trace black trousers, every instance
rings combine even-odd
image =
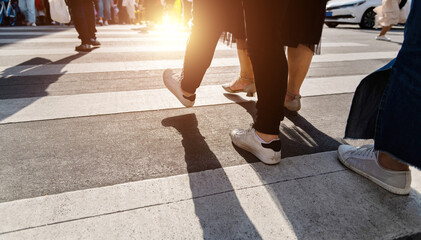
[[[181,82],[182,89],[193,94],[201,84],[204,74],[209,67],[213,58],[215,49],[219,39],[229,19],[229,8],[226,0],[193,0],[192,21],[193,25],[191,29],[185,53],[182,79]]]
[[[92,0],[68,0],[68,5],[69,3],[70,10],[75,27],[83,44],[89,44],[91,38],[96,39],[95,33],[96,33],[95,21],[94,6]]]
[[[253,68],[258,99],[256,107],[257,109],[257,117],[253,127],[258,131],[268,134],[279,134],[279,126],[284,117],[284,110],[283,105],[287,89],[288,73],[288,67],[284,49],[281,33],[281,24],[285,19],[287,7],[289,1],[279,0],[244,0],[243,5],[245,10],[245,14],[247,41],[247,45]]]

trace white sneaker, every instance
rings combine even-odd
[[[392,40],[384,35],[380,36],[376,36],[375,40],[376,39],[377,40],[386,41],[390,41]]]
[[[163,80],[165,85],[177,98],[185,107],[192,107],[194,104],[196,96],[195,94],[189,97],[184,96],[182,91],[180,79],[180,75],[179,74],[175,74],[173,70],[171,69],[166,69],[163,74]]]
[[[236,146],[245,150],[255,155],[258,159],[267,164],[276,164],[280,162],[281,158],[281,140],[275,140],[271,142],[266,144],[260,142],[256,135],[254,127],[247,130],[239,129],[233,130],[230,134],[232,141]]]
[[[350,169],[372,181],[390,192],[400,195],[406,195],[410,193],[411,175],[410,171],[394,171],[383,168],[378,162],[379,151],[374,151],[374,146],[367,146],[358,148],[348,145],[341,145],[338,149],[338,157],[341,163]]]

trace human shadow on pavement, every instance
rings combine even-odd
[[[421,194],[413,188],[409,196],[398,196],[390,193],[368,180],[342,166],[338,160],[335,152],[317,156],[313,155],[305,156],[312,153],[332,151],[337,149],[341,142],[325,134],[317,129],[300,114],[296,116],[286,115],[286,120],[291,121],[294,125],[281,124],[280,131],[280,137],[282,141],[282,160],[277,166],[267,165],[260,162],[251,154],[239,148],[234,147],[244,159],[249,162],[261,181],[278,210],[286,219],[292,228],[297,239],[394,239],[404,236],[409,233],[416,237],[419,231],[410,233],[414,229],[419,229],[419,223],[421,219]],[[240,102],[235,96],[231,98],[237,100],[237,104],[246,109],[248,113],[255,114],[255,102]],[[298,158],[286,158],[290,156],[302,156]],[[403,223],[408,224],[402,229]]]
[[[78,53],[53,62],[47,58],[36,57],[12,67],[6,69],[0,72],[0,121],[1,121],[9,117],[35,102],[42,97],[48,95],[47,88],[52,84],[59,80],[66,72],[62,69],[69,63],[87,54],[88,53]]]
[[[37,29],[41,27],[39,26],[35,28],[33,27],[14,26],[16,27],[0,27],[0,33],[4,32],[8,33],[1,36],[0,41],[0,48],[5,46],[12,45],[24,41],[30,41],[31,39],[35,39],[45,37],[49,35],[56,34],[60,32],[64,32],[72,29],[72,27],[58,26],[50,26],[47,28],[41,26],[42,29]],[[34,31],[33,35],[29,34]]]
[[[237,197],[233,187],[221,164],[216,156],[210,149],[198,127],[198,122],[195,114],[188,114],[184,115],[171,117],[162,120],[162,125],[166,127],[172,127],[177,130],[182,137],[182,143],[185,153],[185,159],[189,176],[189,181],[192,194],[196,214],[200,222],[203,232],[203,239],[225,239],[228,235],[232,239],[262,239],[255,227],[243,209]],[[213,171],[205,171],[203,170],[217,169]],[[219,170],[219,174],[214,173]]]
[[[299,114],[295,115],[286,112],[284,121],[280,124],[280,132],[279,136],[282,143],[282,158],[283,158],[316,153],[336,150],[342,144],[347,143],[343,140],[339,139],[335,139],[321,131]],[[230,94],[223,94],[229,99],[235,102],[246,110],[252,117],[255,122],[257,112],[256,107],[256,103],[252,101],[247,101],[238,95]],[[256,160],[251,160],[250,158],[251,154],[248,153],[244,154],[245,151],[235,148],[242,154],[250,157],[244,158],[250,162],[255,162]]]

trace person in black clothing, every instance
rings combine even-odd
[[[245,11],[247,46],[252,64],[258,96],[257,109],[257,117],[253,127],[248,130],[236,129],[231,132],[230,136],[235,145],[250,152],[266,164],[278,164],[281,156],[281,143],[278,135],[280,123],[284,117],[284,111],[283,106],[287,90],[288,74],[288,65],[283,46],[291,45],[296,46],[300,43],[314,44],[319,42],[321,31],[317,31],[318,35],[307,31],[302,41],[290,43],[289,35],[302,33],[301,29],[294,30],[294,26],[287,26],[292,23],[288,18],[292,0],[264,0],[260,1],[252,0],[243,0],[243,6]],[[232,1],[218,1],[193,0],[193,26],[186,50],[183,71],[179,77],[172,69],[165,70],[163,76],[165,85],[178,99],[184,106],[189,107],[193,106],[195,101],[195,91],[199,86],[205,73],[211,62],[217,42],[231,15],[234,11],[225,5]],[[312,16],[308,24],[318,24]],[[320,8],[307,8],[311,12],[318,11]]]
[[[92,46],[100,46],[100,42],[96,40],[96,35],[95,18],[93,0],[68,0],[67,2],[69,7],[73,22],[81,40],[81,45],[75,47],[75,51],[92,51]]]

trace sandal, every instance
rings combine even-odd
[[[224,84],[223,83],[222,88],[226,91],[230,93],[233,93],[246,92],[248,97],[253,97],[256,91],[255,85],[254,83],[254,79],[245,78],[243,77],[239,77],[238,79],[230,83]],[[243,89],[239,89],[233,90],[232,88],[236,83],[237,85],[238,81],[249,82]]]

